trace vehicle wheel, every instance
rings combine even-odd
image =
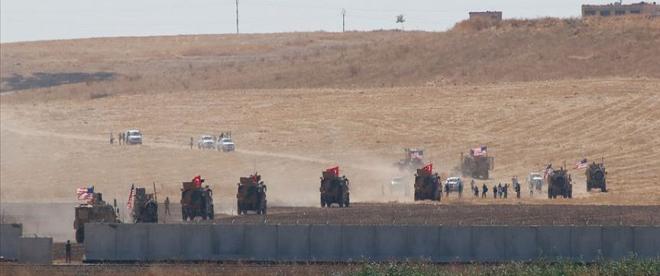
[[[75,236],[77,244],[78,243],[83,243],[84,241],[84,229],[83,227],[79,227],[76,231]]]

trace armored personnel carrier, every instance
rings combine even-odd
[[[158,223],[158,204],[155,196],[155,192],[151,194],[147,194],[145,188],[135,188],[133,203],[132,217],[134,223]]]
[[[182,182],[181,199],[182,217],[183,221],[193,220],[197,217],[201,217],[202,220],[212,220],[214,217],[214,208],[212,196],[212,191],[208,185],[202,187],[202,184],[206,181],[199,176],[197,176],[190,182]]]
[[[562,167],[558,170],[554,170],[550,165],[547,169],[547,174],[546,178],[548,189],[548,198],[555,198],[559,197],[568,198],[572,198],[572,183],[571,176],[569,175],[567,170]]]
[[[604,163],[598,163],[592,162],[588,167],[586,171],[586,177],[587,191],[591,191],[591,189],[599,189],[603,192],[607,192],[606,181],[606,177],[607,173],[605,169]]]
[[[415,176],[414,193],[414,200],[416,201],[427,200],[440,201],[442,194],[442,187],[441,180],[437,173],[434,174],[432,168],[432,164],[429,164],[421,169],[417,169],[417,172]]]
[[[75,208],[75,213],[74,226],[76,242],[80,243],[84,243],[84,223],[118,223],[117,208],[103,201],[102,194],[100,193],[93,193],[92,199],[87,203],[81,204]]]
[[[242,177],[239,179],[237,195],[237,208],[238,214],[246,214],[250,211],[254,211],[257,214],[266,214],[267,210],[267,206],[266,193],[267,187],[261,179],[261,176],[257,173],[256,173],[247,177]]]
[[[322,176],[320,182],[320,195],[321,207],[331,207],[332,204],[336,204],[340,207],[350,207],[350,181],[345,176],[339,177],[339,167],[333,167],[322,172]]]
[[[488,156],[487,150],[487,146],[483,146],[479,148],[470,149],[468,156],[461,153],[461,169],[463,176],[469,176],[476,179],[489,179],[489,171],[493,170],[494,166],[494,157]]]
[[[399,160],[395,165],[402,171],[408,171],[413,172],[417,169],[424,167],[423,155],[424,157],[424,150],[416,148],[407,148],[404,150],[405,154],[404,159]]]

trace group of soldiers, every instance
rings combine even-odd
[[[508,193],[510,185],[507,183],[504,184],[500,183],[497,185],[493,185],[492,190],[493,198],[496,199],[508,198]],[[512,185],[518,199],[521,195],[521,187],[520,183],[516,181]],[[488,184],[484,183],[481,189],[481,198],[487,198],[489,190]],[[473,179],[471,184],[474,197],[479,197],[479,192],[480,192],[479,188],[475,183]]]
[[[126,143],[126,133],[122,132],[118,134],[118,144],[121,145]],[[113,133],[111,131],[109,140],[111,145],[114,144],[115,138]]]

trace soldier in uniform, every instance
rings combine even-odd
[[[165,214],[169,216],[170,215],[170,211],[169,206],[170,202],[169,197],[166,197],[165,202],[164,200],[165,210]]]
[[[70,263],[71,261],[71,245],[70,240],[67,240],[66,244],[65,245],[65,261],[66,263]]]
[[[493,193],[494,199],[497,199],[497,196],[498,192],[497,185],[494,185],[493,188]]]
[[[520,183],[516,183],[515,185],[515,189],[516,193],[518,199],[520,199],[521,191],[521,187]]]
[[[484,182],[482,189],[482,198],[486,198],[488,190],[488,188],[486,184]]]
[[[190,149],[193,149],[193,137],[190,137],[190,141],[189,146],[190,144]]]

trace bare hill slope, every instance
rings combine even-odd
[[[660,77],[660,20],[630,17],[626,18],[582,20],[572,19],[509,20],[494,26],[468,22],[459,23],[453,30],[444,33],[384,31],[376,32],[227,35],[126,38],[110,38],[2,44],[0,73],[3,91],[39,88],[88,96],[92,93],[141,93],[207,89],[262,88],[417,86],[437,83],[452,84],[550,80],[613,77]]]

